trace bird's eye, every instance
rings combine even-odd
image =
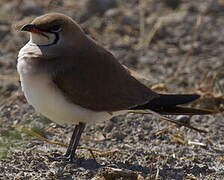
[[[57,25],[55,25],[51,27],[50,30],[50,31],[54,32],[58,32],[61,31],[61,26]]]

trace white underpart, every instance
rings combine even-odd
[[[44,36],[40,34],[34,33],[30,33],[30,42],[37,45],[48,45],[53,43],[56,37],[55,34],[51,33],[43,32],[46,36]]]
[[[99,112],[93,111],[71,103],[67,101],[61,92],[55,86],[47,74],[39,73],[29,64],[23,59],[28,56],[27,53],[30,52],[30,42],[20,50],[18,58],[17,69],[20,76],[21,83],[22,89],[29,104],[30,104],[34,107],[36,111],[42,114],[58,124],[76,124],[80,122],[93,123],[97,122],[111,119],[112,117],[121,114],[123,114],[127,111],[120,111],[111,113],[109,112]],[[35,52],[40,52],[37,46]],[[33,43],[32,46],[33,49]]]

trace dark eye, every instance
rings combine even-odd
[[[50,30],[50,31],[55,32],[59,32],[61,30],[61,26],[59,25],[55,25],[51,27]]]

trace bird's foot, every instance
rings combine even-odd
[[[51,157],[52,162],[53,161],[56,161],[68,163],[74,163],[75,161],[74,157],[73,157],[70,155],[65,154],[65,155],[58,154],[54,154],[54,157]]]

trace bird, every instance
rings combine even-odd
[[[38,112],[53,121],[59,124],[75,125],[66,153],[61,156],[64,161],[69,162],[73,162],[75,158],[75,153],[81,137],[86,125],[108,120],[118,115],[124,114],[131,110],[143,110],[147,109],[162,115],[198,115],[211,114],[212,112],[208,110],[188,108],[181,105],[194,101],[200,97],[200,95],[194,94],[161,94],[153,91],[138,80],[133,72],[119,62],[111,52],[106,49],[86,34],[80,26],[69,16],[59,13],[49,13],[35,18],[32,22],[23,26],[20,31],[30,32],[30,40],[19,50],[17,61],[17,70],[20,77],[21,87],[27,101]]]

